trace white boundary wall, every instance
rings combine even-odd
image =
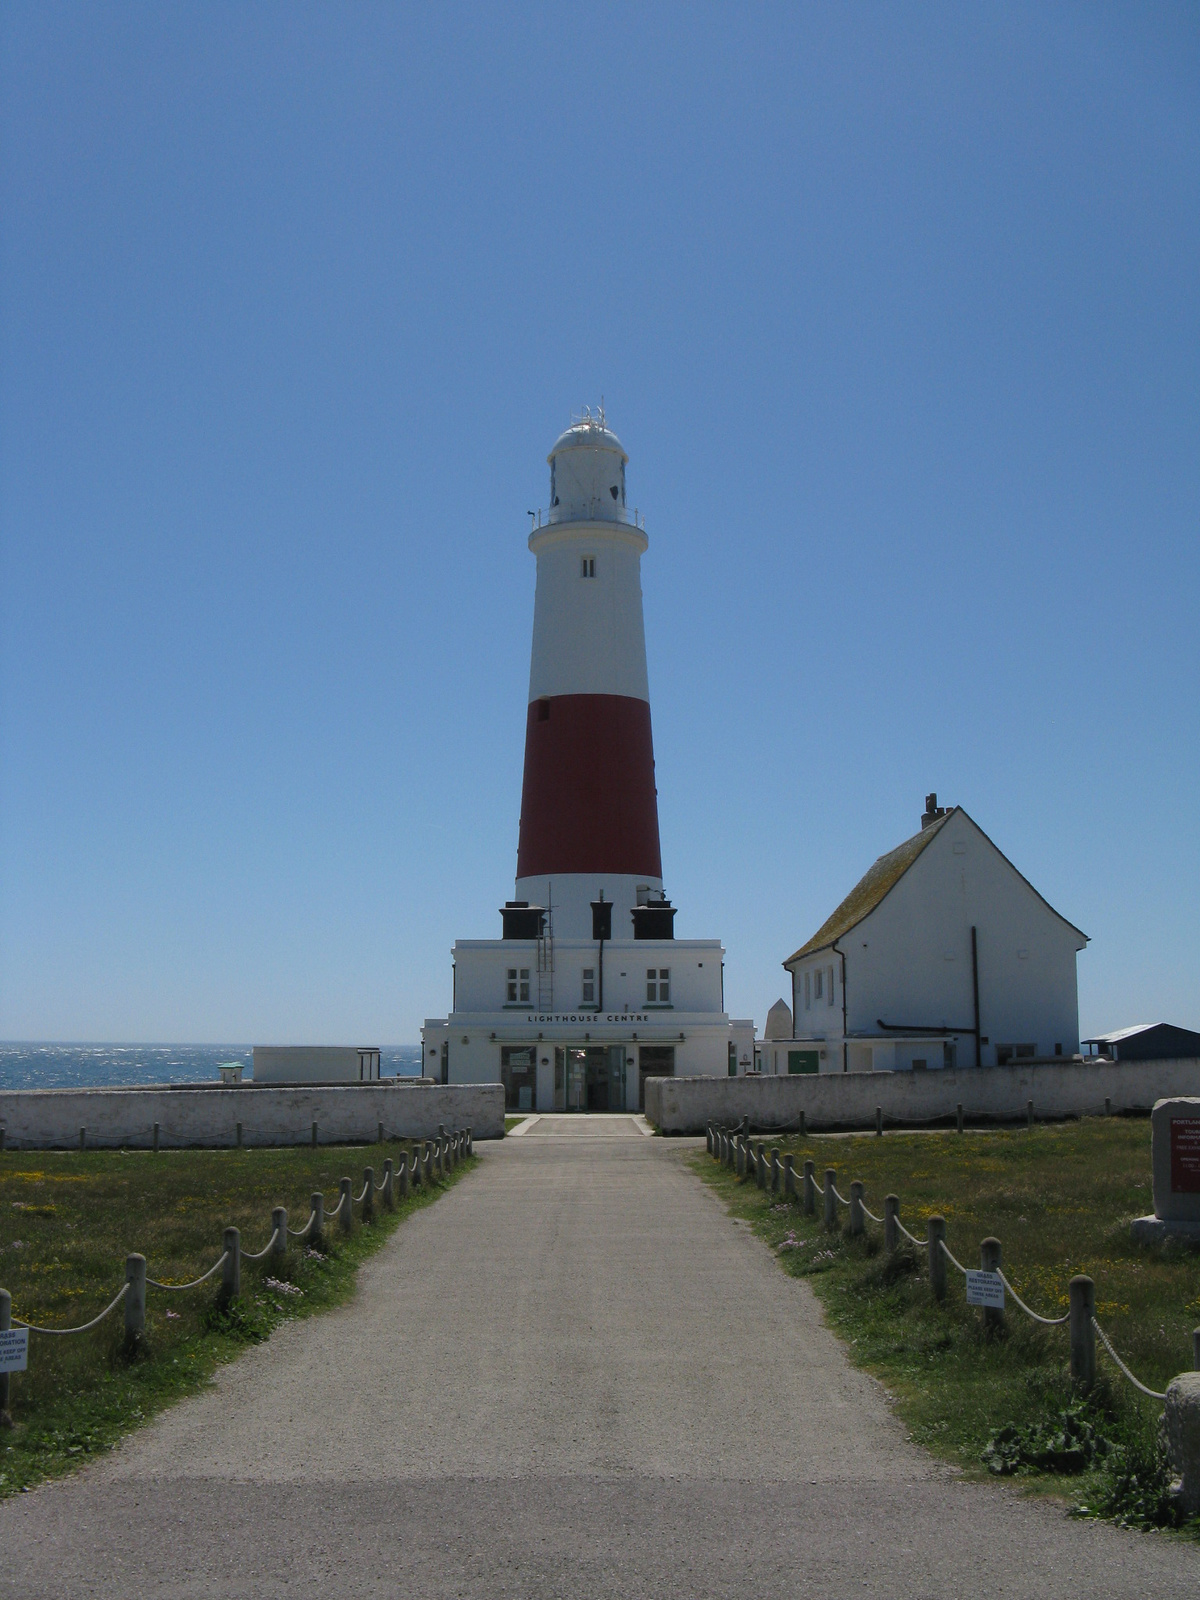
[[[1107,1098],[1113,1112],[1150,1111],[1159,1098],[1200,1094],[1200,1058],[1154,1062],[1072,1063],[945,1070],[724,1078],[648,1078],[644,1114],[663,1134],[700,1134],[709,1120],[730,1126],[748,1115],[753,1130],[798,1128],[802,1111],[809,1129],[873,1126],[877,1106],[888,1124],[923,1124],[954,1116],[960,1102],[968,1119],[1016,1120],[1025,1116],[1031,1099],[1036,1117],[1053,1118],[1103,1113]]]
[[[382,1084],[291,1088],[201,1086],[0,1091],[0,1124],[7,1148],[79,1148],[80,1128],[86,1128],[87,1147],[152,1148],[154,1123],[160,1124],[160,1147],[228,1147],[235,1143],[239,1121],[245,1146],[308,1145],[316,1120],[319,1144],[375,1142],[380,1121],[386,1138],[426,1138],[435,1136],[441,1123],[449,1131],[471,1127],[476,1140],[504,1136],[504,1093],[502,1084],[448,1085],[396,1084],[394,1080]]]

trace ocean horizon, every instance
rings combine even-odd
[[[0,1089],[81,1088],[212,1082],[219,1081],[219,1065],[235,1061],[243,1066],[246,1077],[252,1079],[252,1046],[243,1044],[133,1044],[94,1042],[0,1041]],[[423,1054],[420,1044],[380,1047],[381,1076],[419,1076]]]

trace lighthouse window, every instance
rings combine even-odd
[[[581,1003],[585,1005],[591,1005],[595,1003],[595,969],[591,968],[582,968]]]
[[[649,1004],[670,1004],[670,969],[665,968],[647,969],[646,999]]]
[[[823,996],[823,974],[821,969],[816,969],[813,976],[813,993],[815,999],[820,1000]]]
[[[614,485],[610,487],[610,494],[614,501],[618,499],[619,494],[619,490],[618,486]]]
[[[581,577],[586,579],[595,577],[595,567],[596,565],[594,556],[583,556],[581,559]]]
[[[507,1003],[512,1004],[528,1004],[530,999],[530,969],[515,969],[509,968],[507,972]]]

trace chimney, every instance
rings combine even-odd
[[[946,807],[938,807],[936,791],[925,796],[925,811],[921,819],[922,830],[926,828],[946,814]]]

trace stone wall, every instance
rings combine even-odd
[[[1113,1112],[1149,1112],[1157,1100],[1170,1096],[1200,1094],[1200,1058],[1154,1062],[1076,1063],[903,1072],[716,1078],[659,1078],[646,1080],[646,1118],[664,1134],[699,1134],[710,1120],[730,1126],[748,1115],[753,1130],[798,1128],[802,1111],[809,1129],[873,1127],[877,1107],[881,1107],[886,1123],[920,1125],[954,1117],[961,1102],[966,1119],[1004,1121],[1023,1118],[1032,1099],[1035,1116],[1049,1118],[1103,1113],[1107,1099]]]
[[[386,1080],[374,1084],[314,1087],[194,1086],[0,1091],[0,1129],[9,1148],[79,1148],[80,1128],[85,1128],[87,1146],[151,1148],[155,1123],[159,1123],[161,1148],[233,1146],[240,1121],[245,1145],[272,1146],[308,1144],[316,1121],[319,1144],[374,1142],[381,1121],[386,1138],[423,1138],[435,1135],[441,1123],[449,1130],[471,1127],[476,1140],[504,1136],[504,1093],[502,1084],[445,1086]]]

